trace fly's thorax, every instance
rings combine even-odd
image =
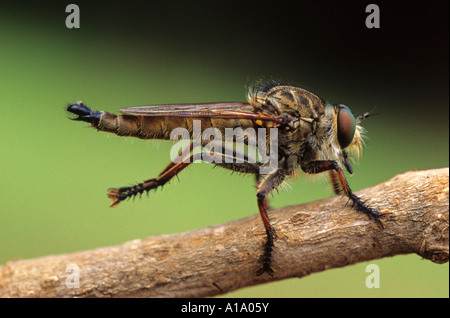
[[[258,111],[263,111],[275,114],[287,114],[299,118],[304,118],[319,119],[325,112],[325,102],[319,97],[310,91],[303,88],[275,83],[271,83],[263,85],[257,86],[250,89],[247,98],[249,103]]]
[[[254,108],[256,112],[268,113],[285,116],[290,119],[288,126],[280,129],[280,145],[284,145],[288,153],[299,153],[301,145],[306,139],[315,134],[325,114],[325,102],[319,97],[313,93],[303,88],[275,83],[265,83],[250,89],[247,97],[248,101]]]

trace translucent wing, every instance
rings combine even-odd
[[[247,119],[278,122],[277,123],[282,122],[282,117],[269,114],[258,113],[254,112],[254,107],[247,103],[233,102],[227,103],[210,103],[188,104],[174,104],[162,105],[140,106],[121,108],[119,111],[126,114],[159,117],[179,117],[208,118],[210,117],[228,119]]]

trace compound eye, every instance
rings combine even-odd
[[[346,148],[352,141],[355,133],[356,121],[351,111],[347,106],[341,104],[336,106],[339,108],[337,118],[337,131],[338,141],[342,149]]]

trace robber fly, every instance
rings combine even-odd
[[[225,103],[181,104],[129,107],[118,110],[123,114],[117,115],[102,111],[93,111],[81,102],[69,105],[67,110],[78,116],[70,119],[91,123],[92,127],[121,136],[131,136],[143,139],[169,139],[170,133],[175,128],[182,127],[192,131],[194,119],[201,121],[202,128],[216,127],[220,129],[240,127],[244,128],[277,128],[278,136],[278,165],[269,173],[261,174],[262,162],[251,162],[246,156],[242,162],[226,163],[215,163],[223,168],[255,175],[257,186],[257,203],[266,234],[266,239],[261,259],[261,266],[256,272],[257,276],[263,273],[274,274],[271,265],[275,234],[275,230],[269,222],[267,196],[275,190],[288,178],[298,175],[300,169],[309,174],[316,174],[328,171],[335,193],[346,196],[355,208],[371,216],[384,228],[384,222],[380,217],[387,213],[377,211],[371,208],[352,192],[340,165],[345,167],[349,173],[353,173],[349,160],[351,156],[358,157],[362,147],[362,128],[358,124],[370,115],[367,113],[355,118],[350,109],[342,104],[331,105],[312,92],[304,88],[276,83],[267,83],[250,88],[247,98],[248,103],[231,102]],[[107,196],[114,201],[110,205],[114,207],[124,200],[162,186],[195,160],[184,160],[176,163],[172,162],[156,177],[132,186],[109,189]],[[192,142],[186,152],[193,159]]]

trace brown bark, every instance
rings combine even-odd
[[[0,297],[197,297],[217,295],[248,286],[291,277],[299,277],[328,269],[398,254],[416,253],[436,263],[446,263],[449,257],[449,168],[407,172],[373,187],[357,192],[370,206],[379,211],[388,211],[393,213],[384,217],[387,226],[384,230],[372,219],[348,206],[345,199],[337,197],[271,211],[271,221],[277,231],[273,261],[274,277],[265,274],[257,277],[254,273],[258,267],[265,235],[259,215],[195,231],[171,235],[155,236],[128,242],[123,245],[70,254],[43,257],[38,259],[12,261],[0,268]],[[71,286],[73,274],[70,270],[69,264],[75,264],[79,271],[79,288]]]

